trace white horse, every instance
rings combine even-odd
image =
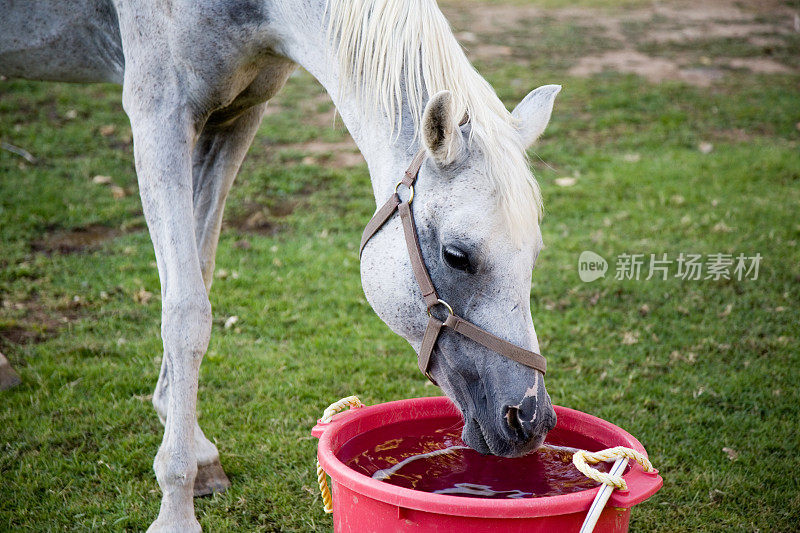
[[[420,147],[428,152],[415,187],[414,214],[423,257],[441,298],[451,302],[457,313],[492,333],[523,348],[539,351],[530,310],[530,277],[540,247],[541,194],[527,165],[525,150],[545,130],[559,86],[544,86],[532,92],[509,114],[487,82],[470,65],[433,0],[37,0],[33,1],[0,0],[0,75],[46,80],[122,83],[124,108],[132,125],[136,171],[145,216],[156,254],[162,294],[163,364],[152,402],[166,429],[153,465],[163,496],[160,512],[150,531],[200,531],[193,509],[193,495],[223,490],[230,485],[220,465],[218,451],[198,426],[195,413],[199,366],[209,343],[212,314],[209,296],[225,199],[268,104],[298,64],[306,68],[327,90],[368,164],[376,202],[383,205]],[[539,446],[556,421],[542,374],[451,331],[443,331],[433,352],[430,373],[465,415],[464,442],[482,452],[515,457]],[[371,306],[389,326],[419,351],[428,318],[405,246],[400,222],[395,216],[371,239],[362,256],[362,284]]]

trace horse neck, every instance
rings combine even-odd
[[[404,90],[402,97],[402,119],[399,124],[394,124],[382,111],[365,108],[362,102],[356,99],[352,91],[343,91],[339,83],[339,63],[326,41],[326,26],[324,18],[325,5],[324,1],[299,2],[300,8],[291,1],[285,2],[289,8],[285,22],[289,30],[283,32],[287,37],[282,44],[283,52],[315,77],[327,91],[344,123],[365,159],[369,169],[376,202],[380,205],[388,198],[419,147]]]

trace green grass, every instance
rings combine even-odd
[[[575,44],[557,45],[572,23],[549,18],[545,36],[556,50],[553,61],[542,61],[540,43],[514,52],[514,60],[485,61],[478,66],[510,107],[541,83],[563,83],[551,124],[532,158],[546,199],[545,246],[533,276],[533,316],[549,364],[548,389],[555,403],[589,412],[624,427],[642,441],[666,481],[663,490],[633,511],[634,531],[793,531],[800,519],[798,415],[800,411],[800,305],[800,155],[800,75],[759,76],[736,70],[706,89],[669,81],[656,86],[634,76],[609,73],[587,79],[567,77],[564,59],[581,55]],[[0,395],[0,531],[143,530],[156,516],[160,499],[151,466],[162,432],[149,401],[160,363],[158,278],[136,191],[128,126],[116,87],[1,81],[0,86],[0,137],[35,154],[36,166],[0,150],[0,349],[18,370],[24,384]],[[308,432],[324,406],[354,392],[368,404],[437,393],[418,372],[412,350],[384,326],[367,305],[360,287],[356,246],[362,229],[374,209],[366,166],[341,169],[309,163],[292,143],[345,139],[343,129],[321,126],[309,117],[328,110],[317,83],[303,72],[293,77],[277,101],[279,112],[266,118],[230,197],[211,298],[214,309],[213,337],[200,373],[200,425],[218,445],[233,487],[225,494],[196,501],[197,514],[206,531],[330,531],[330,518],[322,513],[313,470],[315,442]],[[762,254],[763,260],[757,281],[614,280],[614,258],[620,253],[668,254],[673,260],[681,252]],[[115,237],[79,253],[46,252],[58,234],[90,225],[110,227]],[[582,250],[595,250],[611,262],[607,278],[586,285],[577,277],[577,258]],[[266,231],[246,232],[238,222],[263,208]],[[94,175],[106,175],[130,194],[116,200],[109,186],[92,183]],[[556,178],[576,175],[574,187],[558,187]],[[333,264],[341,272],[334,284],[327,273]],[[223,327],[232,314],[241,318],[233,329]],[[697,149],[702,141],[714,144],[710,154]],[[639,338],[635,344],[623,344],[625,332]]]

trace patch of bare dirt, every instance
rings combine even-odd
[[[456,27],[469,28],[470,32],[485,34],[497,33],[506,30],[517,27],[521,20],[528,20],[542,16],[545,12],[543,9],[527,5],[478,4],[470,2],[451,2],[443,2],[442,9],[446,16]]]
[[[69,254],[95,250],[107,241],[116,237],[122,233],[119,229],[101,225],[91,225],[67,230],[58,230],[31,244],[33,250],[50,254],[54,253]]]
[[[611,13],[603,10],[582,8],[561,8],[553,11],[552,16],[557,20],[563,22],[578,22],[583,25],[600,29],[605,35],[606,39],[614,41],[625,41],[627,37],[623,27],[625,23],[642,22],[649,20],[654,15],[648,10],[628,10],[617,13]]]
[[[303,164],[315,164],[337,168],[348,168],[360,165],[365,162],[363,157],[354,142],[349,137],[346,141],[331,143],[332,142],[313,141],[282,146],[288,148],[309,154],[303,160]]]
[[[652,82],[658,82],[678,77],[679,71],[676,64],[669,60],[651,57],[633,50],[626,49],[607,52],[598,56],[588,56],[583,58],[569,70],[569,74],[576,76],[581,76],[585,77],[600,73],[608,69],[624,73],[632,73],[640,75]]]
[[[314,97],[306,100],[301,105],[303,112],[303,122],[314,126],[331,128],[335,125],[336,113],[335,107],[328,94],[323,92]]]
[[[233,227],[243,232],[254,233],[265,235],[274,235],[280,232],[281,227],[279,219],[283,218],[292,213],[298,202],[294,201],[290,201],[283,204],[284,208],[280,212],[284,214],[277,213],[265,206],[254,204],[246,206],[242,215],[237,216],[225,221],[225,227]]]
[[[653,8],[645,8],[652,10],[655,14],[676,20],[682,20],[696,22],[719,21],[741,21],[752,20],[754,16],[767,15],[793,15],[794,10],[780,0],[748,0],[744,1],[734,0],[715,0],[691,1],[683,0],[654,4]]]
[[[745,69],[754,73],[773,74],[797,73],[797,69],[772,57],[709,57],[700,44],[715,39],[739,39],[753,46],[763,48],[765,56],[774,48],[786,45],[786,37],[800,32],[800,13],[778,0],[756,0],[748,3],[735,0],[707,0],[702,2],[678,0],[625,9],[598,9],[573,7],[556,9],[511,5],[483,5],[471,2],[445,2],[444,10],[460,33],[455,34],[472,52],[471,57],[481,59],[506,58],[514,53],[510,47],[484,41],[495,35],[502,43],[504,34],[511,30],[524,29],[526,22],[547,16],[558,23],[568,23],[600,31],[604,38],[604,51],[578,58],[567,72],[576,76],[590,76],[606,70],[635,74],[655,83],[667,80],[678,80],[704,88],[723,78],[729,69]],[[637,48],[653,49],[653,45],[673,45],[668,58],[658,53],[646,53]],[[697,41],[698,47],[684,45]]]
[[[607,52],[598,56],[589,56],[582,58],[567,72],[571,75],[585,77],[600,73],[607,70],[612,70],[618,72],[635,74],[643,77],[653,83],[658,83],[668,80],[680,80],[697,86],[706,87],[724,76],[724,72],[717,68],[709,67],[681,68],[676,62],[666,58],[653,57],[631,49],[625,49]]]
[[[292,214],[316,189],[311,187],[304,188],[292,198],[273,202],[269,205],[253,202],[248,203],[236,214],[224,220],[224,226],[228,228],[233,227],[243,232],[267,235],[276,235],[282,230],[282,220]],[[236,247],[246,248],[250,246],[247,241],[239,241],[247,244],[240,244]]]
[[[683,43],[687,41],[716,38],[731,38],[764,40],[760,35],[779,34],[783,35],[790,34],[792,30],[790,26],[784,27],[769,24],[743,23],[732,23],[717,21],[679,28],[658,30],[648,32],[646,39],[658,43],[667,43],[672,42]],[[772,43],[781,43],[779,39],[773,38]]]
[[[731,58],[727,60],[727,65],[732,68],[743,68],[755,73],[768,74],[787,74],[795,71],[783,64],[773,60],[765,58],[755,57],[757,58]]]
[[[24,302],[11,302],[7,300],[2,301],[3,315],[7,314],[17,317],[12,319],[3,318],[0,322],[0,346],[22,345],[42,342],[55,335],[60,328],[69,323],[78,319],[81,314],[81,301],[64,302],[55,308],[47,308],[39,299],[35,298]]]
[[[30,324],[13,323],[0,326],[0,342],[21,345],[41,342],[50,337],[53,323],[45,325],[37,324],[34,327]]]
[[[513,53],[513,49],[509,46],[488,43],[486,44],[477,44],[466,47],[467,54],[470,59],[485,60],[501,58],[507,58],[511,57]]]

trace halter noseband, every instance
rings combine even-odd
[[[415,278],[421,290],[429,318],[418,356],[419,369],[432,383],[437,384],[430,374],[431,356],[440,334],[442,328],[449,328],[487,348],[510,359],[537,370],[544,374],[546,370],[546,360],[540,354],[527,350],[496,336],[455,314],[451,306],[439,297],[433,284],[423,258],[411,208],[414,195],[414,185],[426,156],[426,151],[423,147],[414,157],[403,177],[396,186],[393,194],[388,200],[375,214],[365,227],[360,244],[359,257],[367,243],[397,211],[400,215],[407,247]],[[438,305],[444,306],[449,314],[443,322],[431,314],[431,310]],[[397,192],[401,184],[409,189],[409,200],[402,201]]]

